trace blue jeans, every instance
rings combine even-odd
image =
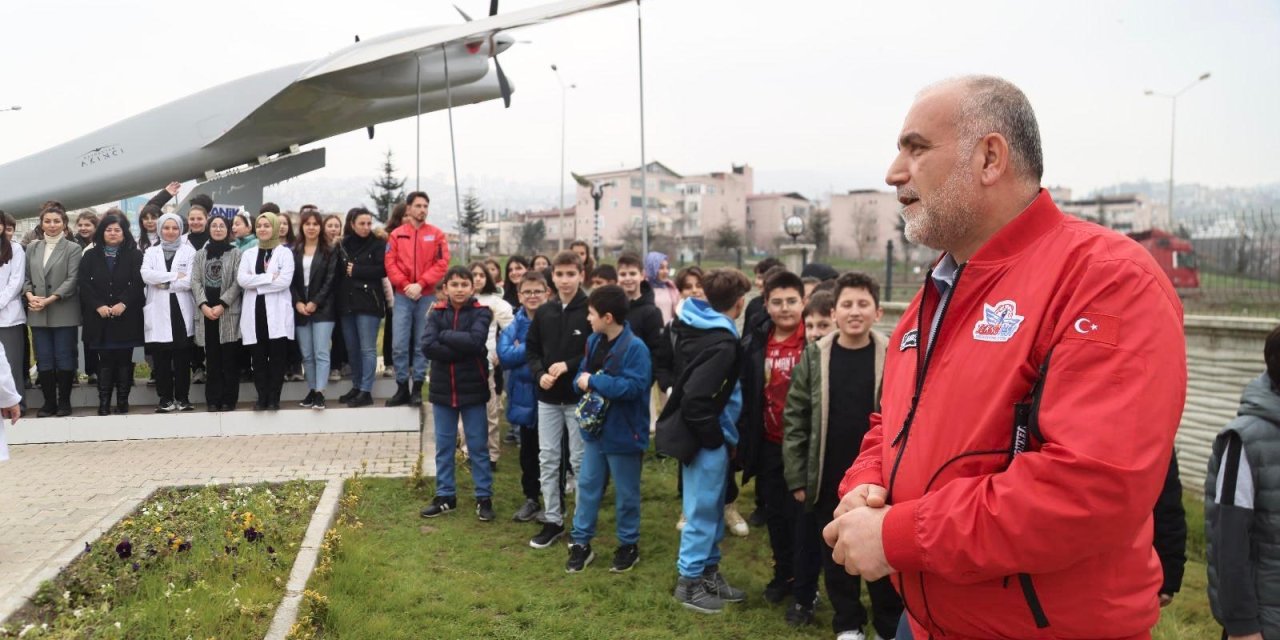
[[[392,356],[397,383],[406,383],[410,381],[422,382],[425,378],[427,361],[422,351],[423,341],[427,312],[435,300],[434,296],[424,295],[415,302],[401,293],[396,293],[393,311],[393,335]],[[410,375],[410,365],[412,361],[412,375]]]
[[[614,479],[616,532],[617,541],[622,545],[637,544],[639,535],[641,498],[640,493],[643,453],[619,454],[605,454],[599,441],[585,441],[581,467],[577,477],[577,497],[571,539],[578,544],[589,544],[596,534],[597,516],[604,493],[607,474],[611,474]]]
[[[683,511],[687,524],[681,533],[677,564],[680,576],[686,578],[699,578],[707,567],[718,565],[721,558],[720,543],[724,536],[724,503],[726,478],[729,461],[726,446],[715,449],[700,449],[691,464],[681,466],[684,491],[683,496]]]
[[[78,325],[68,327],[32,327],[33,347],[35,354],[38,371],[42,372],[53,371],[73,371],[77,370]]]
[[[486,407],[484,403],[468,405],[457,408],[432,403],[436,451],[435,456],[437,480],[436,485],[436,497],[456,497],[455,470],[455,453],[457,446],[458,422],[461,418],[463,432],[466,442],[477,499],[492,497],[492,474],[488,454],[488,431]]]
[[[375,377],[377,358],[377,334],[382,318],[374,315],[348,313],[344,315],[342,321],[342,330],[352,374],[353,386],[364,392],[371,392]]]
[[[331,321],[310,321],[306,324],[296,326],[296,338],[302,355],[305,378],[310,390],[323,392],[327,383],[330,370],[330,351],[335,323]]]

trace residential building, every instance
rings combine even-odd
[[[1170,230],[1172,227],[1167,206],[1153,202],[1144,195],[1136,193],[1101,196],[1058,202],[1059,207],[1065,212],[1102,225],[1123,233],[1156,229]]]
[[[622,245],[628,233],[639,229],[643,213],[641,204],[642,192],[645,192],[641,168],[632,168],[586,174],[580,177],[589,184],[579,184],[576,191],[575,210],[568,219],[574,225],[566,229],[568,239],[579,238],[597,245],[596,237],[604,247],[617,247]],[[661,163],[654,161],[647,164],[647,179],[648,216],[651,235],[678,236],[677,227],[683,196],[677,186],[682,180],[681,176]],[[604,188],[598,215],[590,191],[590,184],[611,183]],[[553,236],[548,227],[548,238]]]
[[[892,239],[897,244],[901,244],[898,228],[901,208],[896,192],[871,189],[860,189],[841,194],[832,194],[830,206],[829,256],[856,260],[885,260],[886,242]]]
[[[754,251],[774,252],[778,246],[791,240],[784,228],[784,221],[793,215],[798,215],[808,224],[814,207],[813,203],[799,193],[778,193],[756,194],[747,197],[745,236],[746,243]]]

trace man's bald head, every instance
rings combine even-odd
[[[1016,175],[1038,186],[1043,176],[1043,157],[1038,125],[1033,108],[1026,96],[1017,86],[999,77],[983,75],[968,75],[941,81],[927,87],[917,95],[917,100],[932,93],[956,93],[955,123],[961,145],[970,148],[989,133],[997,133],[1004,137],[1009,147],[1010,165]]]

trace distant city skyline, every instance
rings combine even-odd
[[[1222,5],[1159,1],[1026,3],[1000,0],[974,10],[960,3],[869,4],[822,1],[793,5],[722,0],[644,0],[647,155],[682,172],[701,173],[748,162],[757,169],[757,190],[798,191],[813,198],[860,188],[881,188],[900,124],[916,91],[935,80],[972,71],[1002,75],[1023,87],[1036,108],[1045,142],[1046,185],[1064,185],[1079,193],[1123,182],[1168,180],[1170,104],[1142,91],[1174,92],[1207,70],[1214,75],[1178,100],[1177,183],[1243,187],[1273,183],[1280,174],[1280,129],[1274,121],[1280,105],[1280,75],[1280,4],[1260,0]],[[372,36],[416,25],[456,23],[460,19],[448,4],[385,0],[315,9],[297,0],[264,4],[226,0],[217,9],[144,0],[90,3],[56,0],[10,7],[6,17],[13,33],[0,44],[0,56],[25,62],[6,68],[0,104],[22,104],[22,111],[0,113],[1,164],[209,86],[335,50],[359,34]],[[495,102],[455,110],[460,188],[551,195],[558,201],[560,90],[550,64],[578,88],[568,92],[567,171],[592,172],[639,165],[635,5],[626,5],[514,32],[521,41],[501,58],[517,90],[510,111]],[[382,153],[392,147],[411,187],[415,180],[415,122],[410,119],[379,126],[372,142],[362,130],[324,141],[330,166],[306,177],[334,182],[375,176]],[[436,195],[438,209],[452,197],[447,116],[437,112],[422,117],[423,180],[443,175],[446,192]],[[58,41],[110,46],[49,46],[42,25],[59,24]],[[502,12],[540,4],[543,0],[504,0]],[[458,1],[472,15],[485,13],[478,0]]]

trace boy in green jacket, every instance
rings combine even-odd
[[[860,602],[860,578],[850,575],[832,559],[832,551],[821,538],[821,529],[831,521],[838,502],[837,487],[858,454],[872,414],[879,411],[880,388],[887,338],[871,328],[883,315],[879,303],[879,285],[871,276],[853,271],[839,277],[835,287],[834,332],[807,346],[794,370],[783,415],[783,453],[785,478],[794,498],[805,505],[805,514],[797,525],[797,556],[819,550],[823,558],[823,573],[833,610],[833,629],[838,640],[863,640],[867,614]],[[873,624],[879,638],[893,638],[903,607],[888,578],[868,583],[873,612]],[[811,598],[795,603],[787,621],[797,625],[813,621]]]

